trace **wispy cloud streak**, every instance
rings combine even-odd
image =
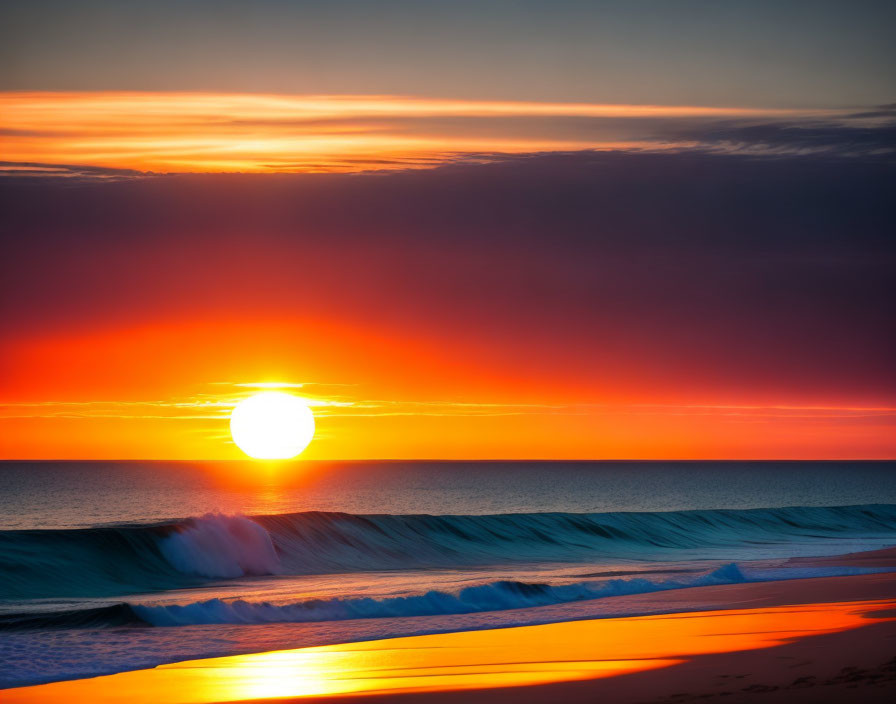
[[[798,406],[574,403],[464,402],[449,400],[364,399],[345,396],[301,395],[319,418],[434,417],[488,417],[534,415],[613,416],[625,415],[642,416],[703,416],[750,421],[766,419],[822,420],[837,419],[843,420],[873,418],[896,421],[896,407],[874,406],[864,407],[842,406]],[[271,388],[271,383],[239,383],[231,386],[252,389],[218,394],[199,394],[185,399],[131,401],[97,400],[0,403],[0,418],[99,418],[227,421],[232,407],[259,388]],[[297,388],[303,384],[278,384],[276,388]]]
[[[705,149],[726,151],[749,150],[764,152],[836,150],[844,146],[858,152],[891,147],[893,111],[885,107],[866,111],[768,109],[686,106],[615,105],[583,103],[425,99],[395,96],[307,96],[183,93],[48,93],[0,92],[0,132],[6,164],[0,171],[16,171],[20,175],[90,175],[89,168],[115,169],[105,177],[126,178],[129,169],[145,172],[332,172],[424,168],[460,160],[482,161],[501,155],[552,151]],[[889,125],[891,132],[881,135],[879,129]]]

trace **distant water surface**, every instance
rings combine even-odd
[[[253,515],[321,511],[361,514],[484,514],[553,512],[580,513],[764,508],[788,506],[833,506],[896,503],[896,462],[488,462],[476,461],[295,462],[272,467],[249,462],[162,462],[158,461],[0,462],[0,529],[91,527],[98,524],[163,521],[217,512]]]

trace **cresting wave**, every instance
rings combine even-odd
[[[366,597],[314,599],[285,603],[216,598],[185,604],[138,604],[120,603],[98,608],[51,612],[37,612],[0,615],[0,632],[56,628],[72,629],[130,625],[165,627],[220,624],[237,625],[284,623],[302,623],[367,619],[454,615],[527,608],[695,587],[865,573],[879,570],[847,567],[788,569],[744,573],[736,563],[728,563],[710,571],[675,578],[649,579],[633,575],[623,579],[609,579],[561,584],[531,583],[512,580],[504,580],[467,587],[456,592],[432,591],[420,594],[375,598]]]
[[[415,616],[450,615],[523,608],[690,587],[738,583],[748,581],[736,564],[731,563],[708,572],[679,579],[652,580],[638,577],[555,585],[504,580],[468,587],[455,592],[430,591],[424,594],[381,598],[347,598],[313,599],[284,604],[214,599],[182,605],[113,604],[107,607],[59,612],[0,615],[0,630],[22,630],[42,628],[77,628],[135,624],[158,626],[175,626],[209,624],[240,624],[293,623]]]
[[[639,578],[555,585],[509,581],[501,581],[465,588],[456,593],[430,591],[425,594],[377,599],[366,598],[311,600],[282,605],[259,602],[211,600],[186,605],[148,606],[139,605],[131,607],[139,619],[155,626],[172,626],[202,624],[255,624],[264,623],[328,621],[373,618],[462,614],[534,607],[615,596],[661,591],[686,587],[736,583],[747,581],[736,564],[732,563],[705,574],[685,580],[655,581]]]
[[[605,558],[662,560],[734,557],[740,560],[787,553],[796,543],[815,553],[830,552],[830,544],[857,550],[896,544],[896,505],[882,505],[592,514],[549,513],[458,516],[402,515],[360,515],[316,512],[252,517],[213,514],[166,524],[109,526],[68,530],[0,531],[0,600],[63,597],[103,597],[192,586],[216,580],[258,575],[311,574],[439,567],[444,568],[523,562],[589,562]]]

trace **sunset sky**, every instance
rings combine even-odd
[[[318,433],[303,458],[878,458],[896,457],[896,177],[896,50],[892,41],[896,4],[879,2],[313,3],[149,2],[7,2],[0,14],[0,458],[239,458],[226,424],[234,403],[264,386],[278,386],[307,399],[316,414]]]

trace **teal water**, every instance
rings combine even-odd
[[[270,468],[255,463],[99,462],[0,462],[0,687],[101,674],[192,658],[421,633],[641,613],[662,613],[664,592],[696,586],[852,574],[856,569],[807,567],[788,559],[896,546],[896,462],[394,462],[292,463]],[[651,595],[632,612],[627,596]]]

